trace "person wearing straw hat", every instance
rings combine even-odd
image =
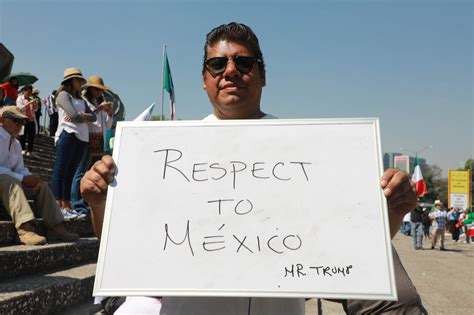
[[[89,144],[74,175],[71,191],[71,205],[74,211],[81,215],[85,215],[89,213],[89,208],[87,204],[80,194],[80,181],[91,163],[94,163],[102,157],[105,153],[105,149],[106,133],[108,129],[112,127],[113,117],[112,103],[105,101],[103,95],[105,91],[112,91],[109,87],[105,86],[103,79],[99,76],[90,76],[84,88],[83,93],[83,97],[91,111],[95,113],[97,117],[96,121],[88,125],[89,131]]]
[[[442,208],[443,204],[439,199],[434,202],[435,211],[430,213],[430,218],[432,221],[433,230],[432,232],[433,236],[431,249],[435,249],[437,243],[439,237],[440,239],[440,250],[445,251],[445,231],[447,220],[447,215],[446,211]]]
[[[258,40],[251,28],[243,24],[234,22],[216,27],[207,34],[206,38],[202,68],[202,76],[203,86],[213,107],[213,113],[204,119],[209,120],[246,119],[260,119],[273,118],[261,110],[260,102],[263,88],[266,84],[265,64]],[[163,297],[161,305],[159,298],[132,297],[127,299],[115,314],[200,314],[212,315],[223,314],[242,315],[246,314],[305,315],[305,298],[299,298],[193,297]],[[403,267],[395,250],[393,250],[395,274],[398,297],[398,301],[339,300],[348,314],[427,314],[420,297]],[[380,186],[388,202],[391,236],[394,237],[397,232],[404,215],[415,207],[417,201],[415,188],[410,176],[405,172],[395,169],[387,169],[380,180]],[[81,192],[91,208],[93,226],[97,236],[101,236],[108,185],[114,180],[116,166],[112,158],[106,155],[87,172],[81,182]]]
[[[64,71],[64,76],[54,102],[58,108],[59,122],[55,136],[56,156],[51,183],[53,193],[60,207],[65,219],[74,219],[79,216],[71,207],[71,187],[74,174],[87,148],[89,140],[89,135],[88,124],[92,123],[96,121],[96,116],[89,108],[81,95],[81,88],[86,82],[79,68],[66,68]]]
[[[24,166],[20,143],[15,139],[22,127],[28,120],[27,116],[20,112],[16,106],[5,106],[1,111],[1,116],[3,120],[3,125],[0,129],[0,202],[2,202],[8,214],[10,215],[15,226],[21,243],[28,245],[41,245],[46,243],[46,238],[37,234],[30,222],[35,219],[35,214],[27,200],[33,200],[36,212],[42,217],[45,225],[48,230],[46,236],[49,241],[59,240],[68,241],[72,241],[78,238],[77,234],[67,232],[63,223],[64,219],[48,185],[35,176]]]

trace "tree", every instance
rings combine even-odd
[[[163,114],[163,118],[162,120],[161,115],[153,115],[150,117],[150,121],[158,121],[165,120],[166,118]]]
[[[465,164],[464,170],[470,170],[470,176],[471,174],[470,183],[470,192],[471,208],[474,203],[474,173],[474,159],[471,158],[467,160]]]
[[[465,164],[465,168],[463,169],[467,170],[471,170],[471,172],[474,168],[474,159],[470,158],[472,159],[468,159]]]
[[[447,182],[447,178],[442,176],[442,169],[435,165],[420,165],[422,172],[427,188],[427,192],[424,196],[423,199],[427,202],[433,203],[436,200],[441,200],[445,204],[447,204],[448,195]]]

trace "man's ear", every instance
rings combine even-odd
[[[264,70],[261,75],[262,83],[262,87],[266,86],[266,75],[265,70]]]
[[[206,76],[205,72],[202,76],[203,88],[205,90],[207,90],[207,88],[205,80],[205,74]]]

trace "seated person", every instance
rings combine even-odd
[[[52,241],[58,240],[65,241],[72,241],[77,239],[79,235],[66,231],[63,223],[64,219],[60,210],[48,185],[36,176],[32,175],[24,165],[21,146],[19,142],[16,138],[20,132],[22,128],[28,121],[28,117],[22,114],[16,106],[6,106],[2,108],[1,113],[3,124],[0,128],[0,201],[4,206],[7,212],[11,217],[14,224],[17,230],[21,243],[28,245],[40,245],[45,244],[47,240]],[[46,238],[37,234],[30,222],[36,218],[27,200],[34,200],[34,205],[42,218],[47,230]]]

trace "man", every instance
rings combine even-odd
[[[113,145],[111,145],[111,141],[113,144],[113,139],[115,135],[115,131],[116,127],[118,121],[123,121],[125,118],[125,107],[122,101],[118,95],[110,90],[106,90],[103,95],[104,101],[108,102],[113,104],[113,118],[112,127],[108,129],[106,133],[105,150],[106,154],[112,154]]]
[[[57,91],[53,90],[51,94],[45,97],[44,100],[45,107],[49,116],[49,135],[53,137],[54,137],[58,126],[58,112],[56,107],[54,103],[55,96]]]
[[[439,200],[436,200],[434,204],[436,210],[430,213],[430,219],[432,219],[433,232],[433,236],[431,249],[435,249],[437,242],[439,236],[440,238],[440,250],[444,251],[445,249],[444,243],[445,237],[445,232],[447,217],[446,211],[442,207],[443,203]]]
[[[458,224],[459,219],[461,214],[458,207],[454,207],[452,210],[447,213],[447,219],[449,222],[449,228],[452,235],[452,239],[454,243],[459,241],[460,230]]]
[[[32,97],[32,86],[24,86],[22,94],[18,96],[16,103],[17,106],[28,119],[26,124],[24,127],[24,134],[20,138],[20,142],[23,149],[25,155],[28,156],[35,157],[32,153],[33,149],[36,132],[36,118],[35,114],[38,109],[38,101]]]
[[[28,117],[22,114],[16,106],[5,106],[2,110],[1,116],[3,121],[3,125],[0,129],[0,199],[11,218],[17,230],[21,243],[28,245],[41,245],[46,243],[46,238],[37,234],[30,223],[35,219],[35,215],[29,205],[28,199],[33,199],[35,206],[39,211],[47,230],[47,237],[48,241],[53,241],[57,240],[68,241],[76,240],[79,235],[65,231],[63,216],[47,184],[43,182],[36,176],[32,175],[26,167],[24,167],[20,143],[16,139],[23,125],[27,123]]]
[[[429,207],[425,207],[423,211],[422,220],[423,224],[424,238],[426,239],[424,240],[432,238],[430,237],[430,233],[431,221],[429,216],[430,212],[430,208]]]
[[[411,232],[412,227],[411,222],[411,215],[412,214],[408,213],[403,217],[402,224],[403,228],[402,230],[403,234],[408,235],[406,236],[410,236],[412,235]]]
[[[412,210],[410,214],[411,228],[411,232],[413,239],[413,243],[415,250],[417,250],[422,249],[423,229],[423,221],[422,217],[423,215],[423,211],[422,207],[418,204],[416,208]]]
[[[37,88],[33,88],[32,93],[32,99],[36,100],[36,103],[37,109],[35,113],[35,119],[37,124],[36,133],[36,134],[40,134],[40,129],[41,127],[40,122],[42,114],[42,101],[40,97],[39,98],[40,90]]]
[[[203,84],[214,110],[206,119],[249,119],[272,118],[261,110],[260,103],[262,88],[266,85],[265,66],[257,37],[247,25],[231,23],[216,28],[207,34],[202,74]],[[304,314],[304,299],[256,298],[198,298],[164,297],[161,312],[165,314],[264,314],[281,315],[285,314],[300,315]],[[416,291],[394,251],[399,301],[340,301],[348,313],[375,312],[394,311],[419,314],[426,313]],[[108,183],[112,182],[115,172],[115,165],[110,156],[106,156],[101,160],[94,164],[90,171],[86,173],[81,183],[81,192],[91,207],[93,224],[97,235],[101,234]],[[395,235],[404,215],[416,206],[416,195],[413,184],[407,173],[391,168],[382,176],[381,185],[388,200],[390,216],[390,226],[392,237]],[[127,312],[132,313],[129,307]]]

